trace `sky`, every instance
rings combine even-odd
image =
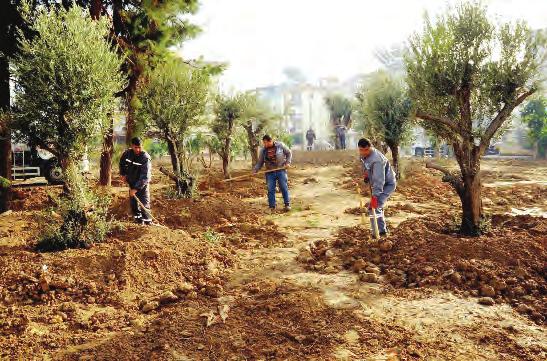
[[[199,13],[192,17],[192,21],[202,27],[203,31],[197,38],[186,42],[179,51],[184,58],[190,59],[202,56],[205,60],[228,63],[228,67],[220,79],[221,87],[225,89],[244,90],[279,83],[284,80],[283,70],[288,67],[299,67],[310,81],[332,76],[343,80],[358,74],[370,72],[381,66],[374,56],[374,50],[406,41],[410,35],[422,28],[424,14],[427,10],[431,17],[441,12],[450,4],[455,4],[457,0],[239,0],[202,0]],[[547,0],[486,0],[491,15],[501,21],[523,19],[533,28],[547,28]]]

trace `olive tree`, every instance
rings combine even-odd
[[[441,15],[433,24],[426,16],[423,32],[410,38],[410,53],[405,61],[410,95],[415,106],[415,114],[425,128],[430,130],[452,145],[459,167],[457,174],[438,166],[433,166],[445,174],[444,180],[451,184],[460,198],[463,212],[460,232],[469,235],[480,234],[480,224],[482,216],[481,197],[480,161],[491,140],[509,118],[512,111],[537,90],[539,83],[539,70],[544,58],[540,52],[539,38],[535,37],[524,22],[498,24],[489,19],[486,8],[479,3],[465,2]]]
[[[15,85],[13,127],[18,137],[33,145],[37,145],[52,152],[57,158],[64,174],[66,203],[70,205],[63,214],[64,223],[56,240],[62,243],[53,247],[63,248],[82,245],[88,219],[88,210],[93,208],[89,197],[83,195],[87,193],[78,170],[78,164],[84,153],[86,143],[92,138],[100,136],[107,123],[107,114],[113,111],[115,93],[124,87],[124,82],[120,72],[122,62],[108,40],[109,26],[106,20],[93,21],[82,8],[76,6],[67,10],[62,7],[50,10],[39,9],[32,28],[38,34],[30,40],[20,36],[20,51],[12,60]]]
[[[248,94],[242,93],[237,93],[233,95],[217,95],[214,105],[214,117],[212,121],[211,128],[215,136],[211,143],[212,147],[217,154],[221,157],[224,176],[226,179],[230,178],[230,172],[229,168],[232,156],[232,144],[238,127],[242,122],[248,108],[248,104],[252,102],[251,98]]]
[[[197,68],[185,64],[179,59],[173,59],[160,65],[150,72],[147,84],[141,87],[138,94],[141,104],[137,111],[137,117],[141,119],[150,127],[157,129],[161,137],[167,144],[173,171],[178,178],[176,182],[177,193],[181,196],[191,196],[193,180],[189,169],[185,169],[184,163],[185,151],[185,142],[191,129],[203,123],[208,99],[210,79],[207,69]]]
[[[393,167],[398,178],[400,177],[399,162],[399,146],[410,136],[410,120],[411,102],[407,94],[404,84],[401,80],[394,78],[382,71],[375,74],[369,83],[362,86],[357,93],[358,107],[363,116],[359,117],[359,124],[358,128],[366,131],[370,130],[375,133],[375,138],[386,143],[391,151],[393,162]]]
[[[528,126],[528,137],[532,144],[534,149],[534,158],[540,158],[545,159],[547,151],[547,98],[539,97],[536,99],[530,100],[523,108],[520,113],[522,121]]]

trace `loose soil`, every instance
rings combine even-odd
[[[529,215],[514,216],[517,212],[539,214],[546,211],[544,182],[547,176],[547,167],[542,163],[484,161],[485,207],[491,216],[490,231],[478,238],[463,238],[451,231],[459,210],[458,199],[435,171],[424,168],[419,162],[405,164],[405,176],[386,208],[392,233],[381,243],[370,241],[368,225],[363,223],[355,181],[360,179],[359,165],[344,158],[343,164],[297,166],[289,171],[293,211],[269,215],[267,209],[263,177],[223,183],[220,173],[203,172],[198,188],[201,196],[193,200],[172,199],[169,181],[157,174],[152,189],[152,212],[166,228],[137,226],[128,222],[127,190],[121,186],[111,188],[111,213],[119,225],[106,241],[91,248],[39,254],[32,249],[44,224],[52,220],[44,210],[52,205],[51,187],[25,190],[14,199],[15,211],[0,217],[0,353],[0,359],[89,360],[435,360],[544,360],[547,356],[545,325],[546,284],[545,219]],[[360,196],[368,194],[367,186],[360,184]]]

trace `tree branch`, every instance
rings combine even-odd
[[[525,99],[531,95],[536,92],[536,89],[530,89],[519,96],[515,101],[516,102],[506,103],[502,109],[490,124],[481,138],[480,151],[481,155],[489,144],[491,139],[502,125],[514,108],[521,104]]]
[[[463,184],[461,178],[456,175],[452,172],[446,168],[429,162],[426,163],[426,168],[434,169],[439,171],[443,173],[444,175],[442,179],[443,181],[448,183],[451,184],[458,194],[463,191]]]
[[[459,134],[459,130],[456,126],[450,119],[442,117],[436,117],[418,110],[417,110],[415,116],[416,114],[416,117],[426,121],[436,122],[446,126],[447,127],[454,132],[454,133]]]

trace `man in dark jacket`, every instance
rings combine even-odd
[[[307,146],[307,150],[310,151],[313,149],[313,145],[315,140],[316,140],[316,135],[313,129],[310,127],[306,133]]]
[[[372,230],[375,228],[374,219],[374,213],[376,213],[379,234],[382,236],[387,234],[387,227],[385,221],[383,208],[389,197],[394,191],[396,187],[396,179],[395,174],[388,160],[380,151],[373,147],[368,139],[363,138],[358,141],[359,152],[363,166],[363,174],[365,183],[370,183],[372,193],[369,205],[369,212],[371,219]]]
[[[128,184],[130,188],[129,192],[131,209],[136,223],[148,225],[151,224],[149,183],[151,179],[151,158],[149,154],[142,149],[141,139],[134,137],[131,141],[131,148],[126,150],[121,157],[119,165],[121,177]],[[143,210],[135,198],[135,195],[146,208]]]
[[[259,159],[254,169],[255,173],[259,171],[265,163],[267,170],[282,168],[286,168],[290,166],[292,158],[292,152],[285,144],[279,141],[275,141],[268,135],[263,136],[263,143],[264,147],[260,150]],[[276,205],[276,200],[275,196],[276,190],[276,183],[278,183],[282,194],[285,206],[285,211],[290,211],[290,200],[288,186],[287,170],[285,169],[278,170],[266,173],[266,179],[268,190],[268,200],[269,206],[272,211],[275,211]]]

